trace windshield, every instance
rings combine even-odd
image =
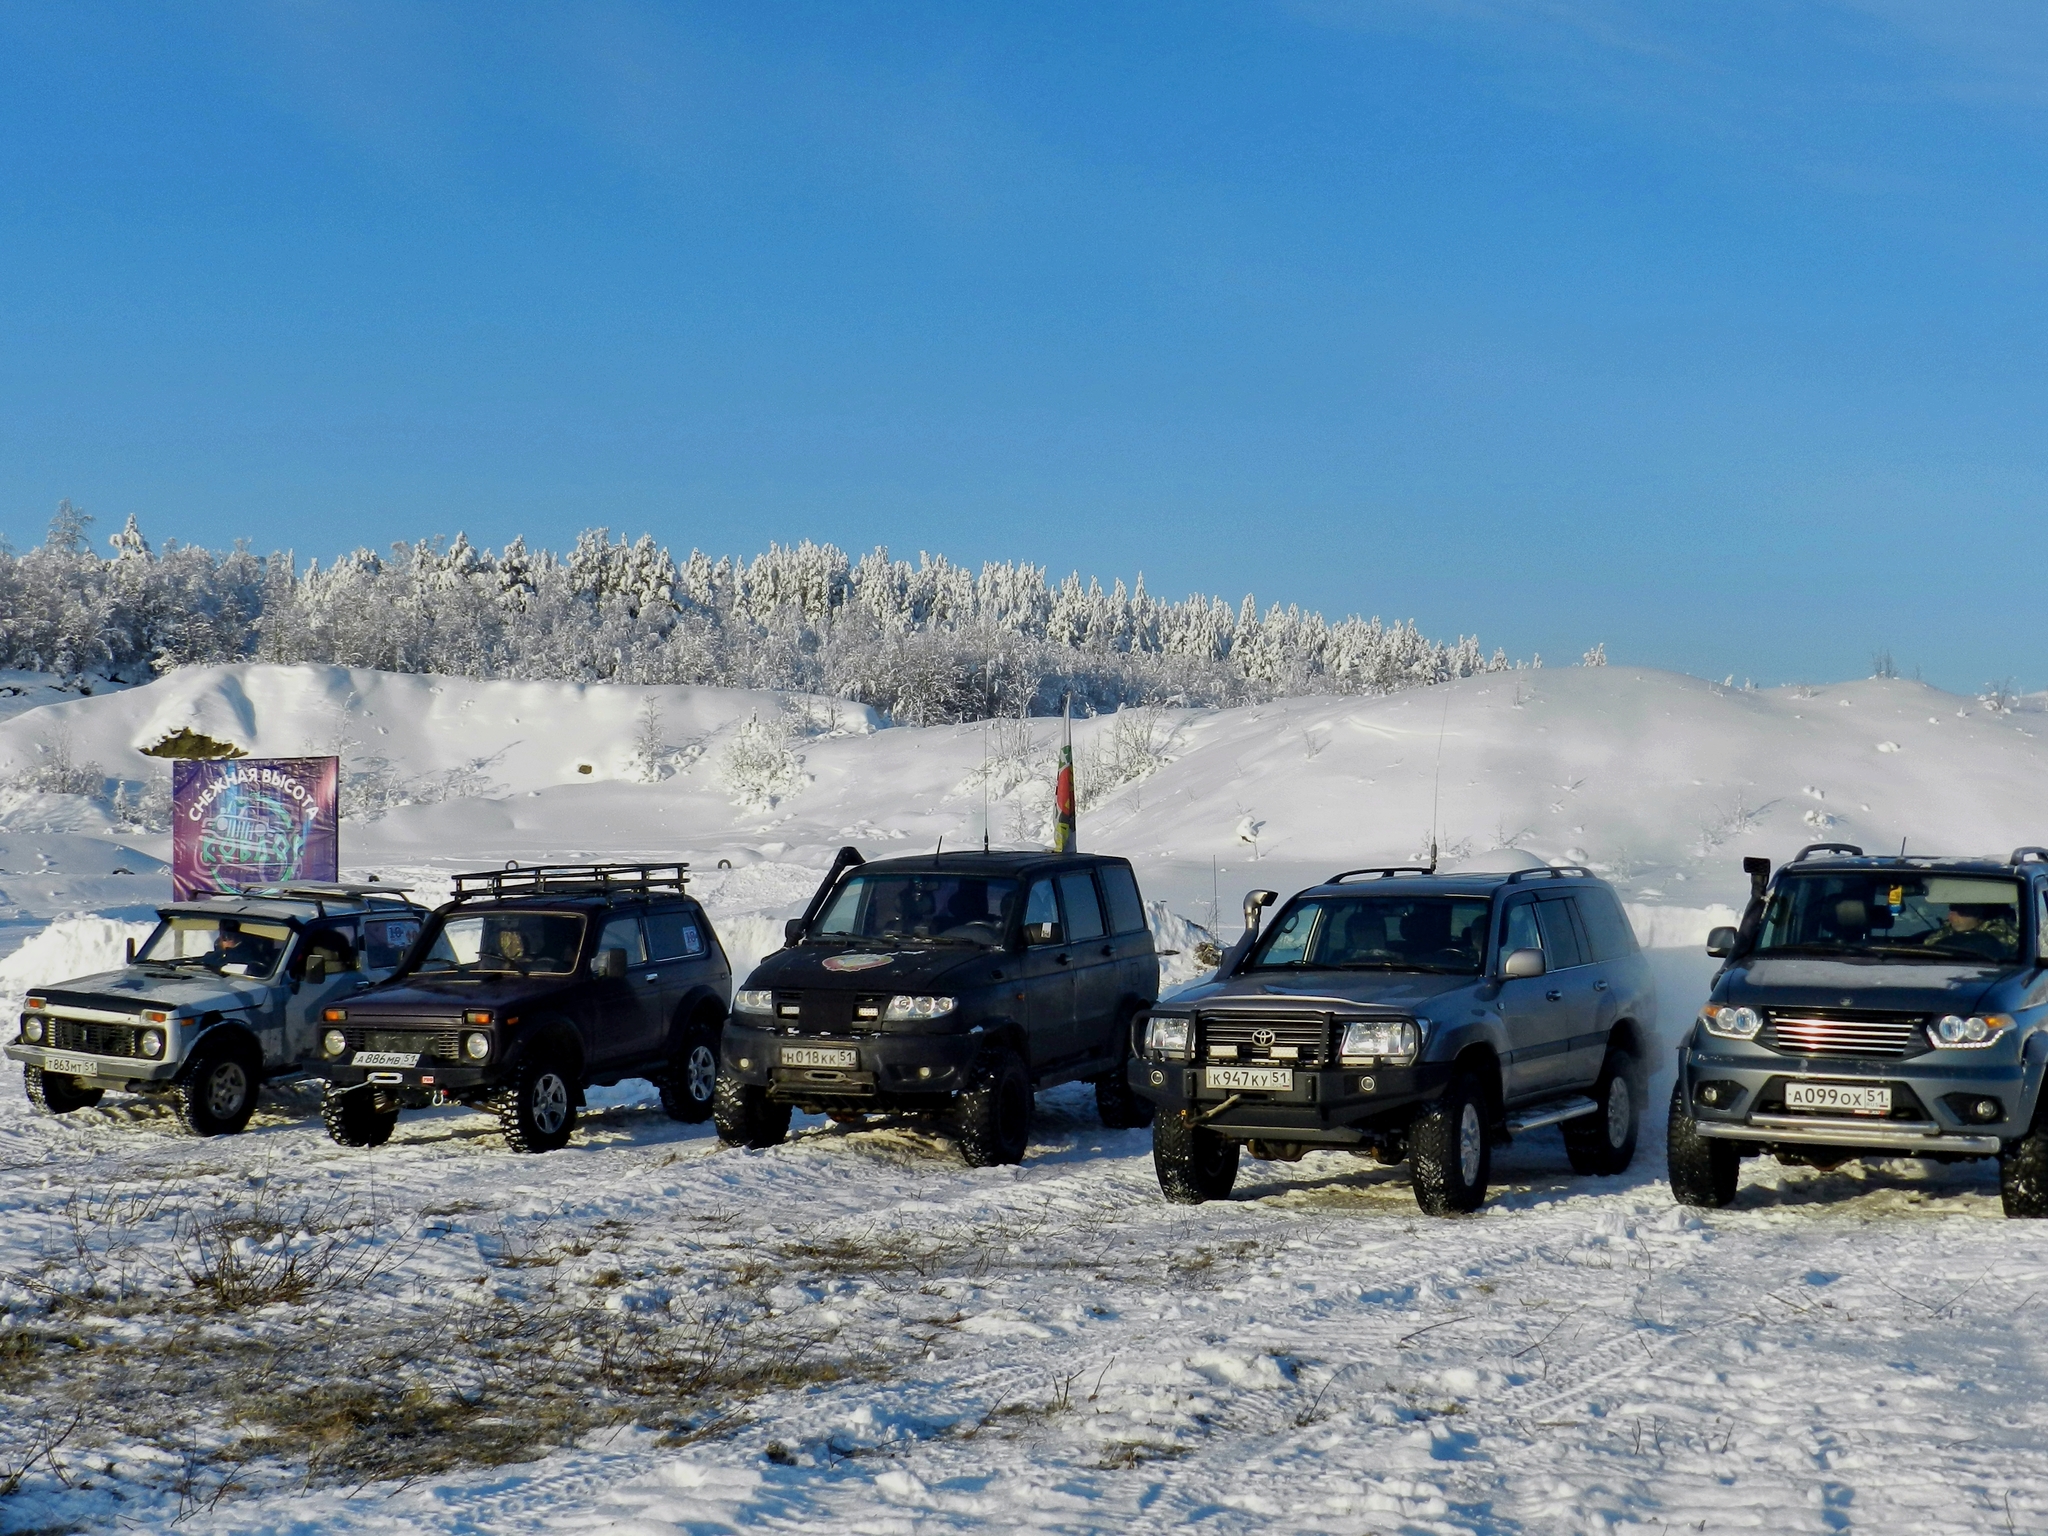
[[[2020,954],[2020,886],[2005,878],[1878,870],[1782,877],[1765,913],[1756,952],[1846,954],[1895,959],[1959,960],[1997,964],[2015,964]]]
[[[1483,969],[1489,901],[1482,897],[1438,897],[1348,896],[1311,899],[1292,905],[1259,942],[1247,969],[1367,969],[1478,974]]]
[[[288,948],[292,930],[288,926],[237,918],[178,915],[161,922],[137,957],[142,962],[216,971],[221,974],[268,978]]]
[[[901,942],[958,942],[993,947],[1001,943],[1017,891],[1015,879],[945,873],[856,874],[836,891],[829,905],[810,931],[810,937],[825,939],[874,939]]]
[[[413,968],[413,974],[478,974],[567,975],[574,970],[586,923],[581,915],[517,911],[454,915],[442,921],[424,955]]]

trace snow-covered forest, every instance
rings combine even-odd
[[[1162,602],[1137,583],[1048,579],[1045,567],[1003,562],[972,571],[937,554],[902,562],[880,549],[856,558],[828,543],[775,546],[749,560],[692,552],[680,561],[646,535],[631,543],[601,527],[585,531],[568,555],[528,548],[521,538],[494,552],[440,537],[395,545],[385,556],[361,548],[328,564],[254,552],[244,540],[225,553],[169,541],[153,549],[131,516],[103,558],[92,550],[89,515],[62,503],[42,546],[21,554],[0,544],[0,667],[67,674],[101,671],[136,681],[180,665],[251,660],[318,663],[485,678],[713,685],[822,692],[873,706],[910,725],[1056,712],[1067,694],[1082,712],[1139,704],[1231,705],[1308,694],[1377,694],[1509,667],[1503,652],[1483,653],[1476,638],[1431,641],[1409,623],[1344,617],[1202,596]]]

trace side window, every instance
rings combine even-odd
[[[330,975],[357,970],[359,964],[358,953],[350,932],[337,928],[323,928],[309,931],[292,970],[295,975],[304,975],[309,961],[317,955],[322,959],[325,971]]]
[[[1584,963],[1571,911],[1569,897],[1539,900],[1537,904],[1538,923],[1543,935],[1547,966],[1551,970],[1565,969]]]
[[[2039,959],[2048,960],[2048,885],[2042,885],[2038,890],[2036,921],[2036,954]]]
[[[1519,949],[1531,948],[1540,950],[1544,948],[1537,924],[1534,900],[1524,900],[1509,906],[1505,916],[1501,952],[1503,957]]]
[[[1032,945],[1064,943],[1054,886],[1050,879],[1040,879],[1033,882],[1027,896],[1024,918],[1024,935],[1026,943]]]
[[[1581,925],[1590,941],[1591,959],[1599,961],[1622,958],[1637,952],[1637,945],[1631,928],[1612,892],[1587,886],[1574,892],[1572,899],[1577,907]]]
[[[1058,881],[1067,919],[1069,941],[1078,942],[1102,937],[1106,931],[1095,883],[1090,872],[1084,869],[1061,874]]]
[[[613,917],[604,925],[598,945],[599,952],[608,949],[624,949],[629,966],[644,964],[647,958],[639,915]]]
[[[1111,932],[1119,934],[1136,933],[1147,927],[1143,905],[1132,872],[1127,866],[1119,864],[1097,865],[1097,874],[1107,901]]]
[[[647,913],[646,928],[650,958],[657,961],[698,958],[704,954],[706,947],[702,931],[692,912],[684,909],[672,909]]]
[[[417,917],[408,916],[401,918],[371,918],[364,922],[364,953],[367,965],[372,969],[382,970],[395,967],[418,937],[421,924]]]

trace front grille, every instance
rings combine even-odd
[[[1212,1047],[1236,1047],[1236,1059],[1252,1061],[1282,1059],[1305,1065],[1323,1064],[1329,1060],[1331,1023],[1328,1015],[1317,1013],[1198,1013],[1199,1054],[1206,1060]],[[1274,1047],[1293,1048],[1298,1056],[1274,1058]]]
[[[358,1050],[413,1054],[450,1063],[460,1062],[460,1030],[420,1031],[379,1030],[363,1026],[347,1026],[343,1030],[349,1052]]]
[[[1924,1032],[1925,1016],[1846,1010],[1767,1010],[1766,1024],[1759,1042],[1782,1053],[1807,1057],[1861,1057],[1900,1058],[1929,1049]]]
[[[774,1019],[777,1026],[787,1032],[818,1034],[865,1036],[881,1027],[883,1011],[888,1001],[888,994],[858,994],[832,989],[805,992],[779,991],[774,994]]]
[[[90,1022],[60,1017],[50,1017],[47,1042],[52,1049],[78,1051],[95,1055],[139,1058],[141,1054],[136,1045],[139,1030],[134,1026]]]

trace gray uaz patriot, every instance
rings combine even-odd
[[[1190,1203],[1224,1196],[1232,1189],[1242,1147],[1259,1157],[1293,1161],[1310,1148],[1346,1148],[1410,1166],[1417,1203],[1430,1215],[1471,1211],[1485,1199],[1492,1149],[1518,1133],[1560,1123],[1572,1166],[1581,1173],[1619,1173],[1634,1157],[1647,1040],[1655,1018],[1655,984],[1613,892],[1585,869],[1573,867],[1440,875],[1423,868],[1354,869],[1293,897],[1262,936],[1258,915],[1275,893],[1255,890],[1246,900],[1246,932],[1212,977],[1156,1005],[1137,1021],[1130,1084],[1155,1103],[1154,1152],[1158,1179],[1169,1200]]]
[[[2048,1217],[2048,1142],[2040,1118],[2041,1084],[2048,1057],[2048,850],[2021,847],[2006,858],[1867,857],[1853,844],[1811,844],[1772,877],[1767,859],[1746,859],[1753,895],[1740,927],[1715,929],[1707,951],[1725,962],[1681,1051],[1670,1114],[1669,1175],[1676,1198],[1692,1206],[1723,1207],[1734,1199],[1742,1157],[1771,1152],[1781,1161],[1827,1168],[1857,1157],[1999,1158],[2004,1209],[2008,1217]]]
[[[93,1106],[108,1088],[165,1096],[186,1131],[207,1136],[240,1132],[248,1122],[263,1081],[296,1074],[315,1047],[323,1008],[390,974],[418,935],[425,912],[388,886],[297,883],[175,903],[161,909],[157,929],[121,969],[31,989],[6,1056],[23,1063],[27,1097],[45,1111],[63,1113]]]

